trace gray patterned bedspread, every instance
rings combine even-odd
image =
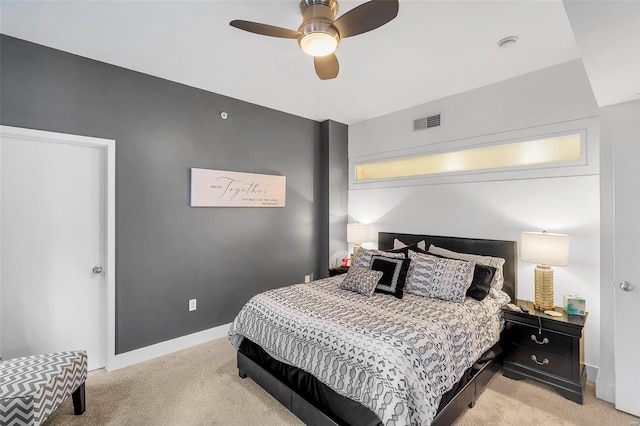
[[[358,402],[372,410],[385,425],[430,425],[435,415],[441,396],[453,386],[480,355],[498,341],[503,322],[500,307],[509,300],[504,292],[499,299],[487,297],[482,303],[470,298],[459,304],[405,294],[403,299],[376,293],[371,298],[338,288],[343,275],[315,281],[310,284],[299,284],[272,290],[256,295],[241,310],[232,324],[229,333],[230,341],[238,348],[244,336],[256,343],[275,358],[307,371],[338,393]]]

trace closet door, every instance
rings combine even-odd
[[[106,149],[90,144],[83,144],[80,137],[20,129],[8,130],[4,127],[1,141],[1,243],[1,348],[3,357],[7,358],[59,351],[84,350],[88,351],[89,369],[104,368],[106,361],[106,333],[105,234],[105,183]]]
[[[623,105],[628,119],[622,121],[627,125],[618,125],[613,135],[614,179],[615,240],[614,325],[615,359],[615,404],[617,409],[640,416],[640,365],[637,358],[640,353],[639,325],[640,321],[640,199],[639,195],[640,181],[640,168],[637,163],[640,158],[640,125],[637,120],[640,115],[640,101]]]

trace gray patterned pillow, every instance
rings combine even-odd
[[[383,275],[384,272],[354,267],[350,267],[344,279],[340,285],[341,289],[352,291],[362,294],[368,297],[372,295],[376,286]]]
[[[409,257],[412,261],[405,289],[406,293],[460,303],[464,301],[465,295],[467,290],[471,284],[475,266],[475,262],[455,259],[441,258],[409,251]]]
[[[438,255],[462,260],[473,261],[481,265],[490,266],[497,269],[491,282],[491,290],[501,290],[504,282],[503,267],[505,263],[505,259],[496,257],[471,254],[454,252],[446,249],[435,246],[432,244],[429,248],[428,252]]]
[[[374,249],[368,249],[360,248],[356,255],[352,266],[359,268],[369,269],[371,265],[372,256],[376,255],[399,259],[404,259],[405,257],[404,253],[392,253]]]

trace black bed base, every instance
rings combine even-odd
[[[269,393],[307,425],[328,426],[342,426],[350,423],[331,415],[331,413],[327,413],[310,401],[257,362],[241,352],[237,350],[237,364],[239,376],[243,378],[249,377]],[[454,393],[446,404],[441,404],[438,412],[432,423],[433,426],[445,426],[453,423],[467,407],[473,407],[476,401],[483,391],[491,377],[500,369],[501,359],[497,358],[488,361],[476,370],[467,382]],[[373,414],[369,410],[370,416],[358,416],[358,425],[364,424],[369,425],[380,424],[379,420],[371,421]]]
[[[238,351],[237,354],[237,363],[239,375],[242,378],[250,377],[252,379],[307,425],[330,426],[334,426],[339,425],[333,419],[309,402],[251,359]]]
[[[501,367],[501,362],[499,358],[486,362],[475,375],[445,406],[441,408],[432,422],[432,426],[444,426],[451,425],[464,411],[467,407],[472,408],[477,400],[484,390],[487,384],[494,374],[499,371]]]

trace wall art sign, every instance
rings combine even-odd
[[[286,176],[280,176],[205,169],[191,168],[191,194],[190,207],[284,207],[286,195]]]

